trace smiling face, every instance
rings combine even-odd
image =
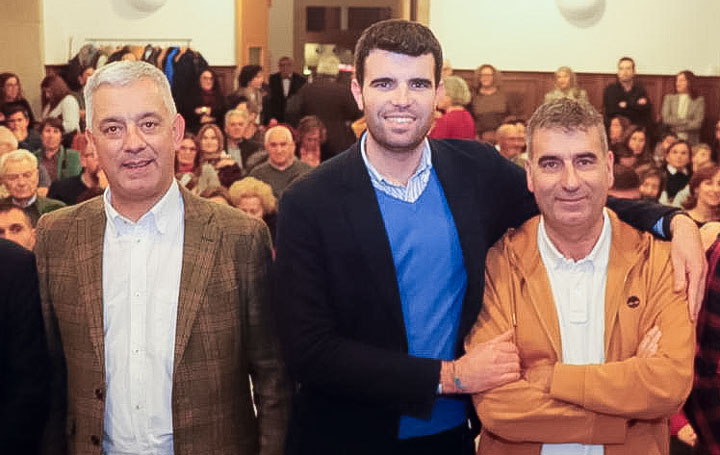
[[[570,228],[591,230],[602,222],[602,211],[605,204],[608,190],[614,184],[612,171],[613,161],[612,152],[603,152],[599,135],[594,127],[587,131],[575,130],[568,132],[557,129],[541,129],[535,132],[533,139],[532,156],[526,167],[528,189],[533,192],[548,229],[560,231]]]
[[[214,155],[221,151],[221,147],[220,140],[216,132],[213,128],[207,128],[202,134],[200,138],[200,147],[202,155]]]
[[[92,131],[88,130],[88,146],[94,147],[97,152],[100,164],[106,175],[112,192],[113,205],[120,204],[146,205],[150,207],[162,197],[168,189],[174,177],[174,163],[175,151],[182,138],[185,123],[180,115],[171,116],[155,84],[146,78],[124,86],[101,85],[95,92],[92,99],[93,106]]]
[[[720,172],[716,172],[711,179],[703,180],[697,188],[697,198],[698,204],[710,208],[717,208],[720,204]]]
[[[352,92],[359,107],[364,110],[368,131],[367,144],[368,152],[377,151],[388,153],[409,153],[419,150],[431,126],[436,102],[444,95],[441,84],[437,91],[434,82],[434,58],[431,53],[416,57],[375,49],[370,52],[364,64],[364,82],[361,88],[355,79],[352,84]]]

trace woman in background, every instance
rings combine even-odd
[[[682,206],[686,209],[686,213],[701,227],[706,223],[713,221],[720,221],[720,167],[710,164],[696,171],[689,180],[689,194]]]
[[[243,96],[247,98],[247,100],[254,104],[257,110],[256,122],[259,123],[261,118],[263,102],[263,91],[262,89],[264,80],[263,69],[261,65],[246,65],[241,68],[238,78],[239,88],[235,95],[236,96]]]
[[[705,109],[704,98],[698,95],[695,89],[696,77],[689,69],[676,74],[675,93],[665,95],[663,99],[662,110],[662,121],[667,125],[677,134],[679,139],[687,140],[692,145],[699,143],[699,132],[704,119]]]
[[[445,96],[439,101],[437,106],[439,110],[444,111],[441,117],[437,118],[432,129],[429,134],[429,137],[437,139],[474,139],[476,134],[474,121],[472,117],[465,107],[471,100],[471,94],[466,82],[460,76],[447,76],[443,78],[443,82],[445,89]]]
[[[70,137],[79,130],[80,116],[80,107],[76,99],[72,94],[64,80],[59,75],[51,75],[44,78],[41,83],[42,97],[42,120],[51,117],[61,118],[65,134],[65,138]]]
[[[576,76],[572,69],[566,66],[562,66],[555,72],[555,88],[544,96],[544,103],[555,99],[568,98],[580,101],[588,101],[587,92],[577,86]]]
[[[659,202],[663,204],[679,207],[688,195],[689,191],[688,183],[692,174],[691,157],[691,148],[688,142],[680,139],[669,148],[665,158],[665,164],[663,170],[665,174],[665,188],[660,197]]]
[[[492,65],[484,64],[477,68],[474,75],[473,86],[472,112],[475,122],[477,136],[480,140],[494,143],[495,139],[495,132],[497,128],[507,116],[511,115],[508,98],[502,90],[500,86],[500,76],[497,70]]]
[[[299,159],[312,167],[316,167],[321,163],[322,147],[325,142],[327,135],[327,131],[321,120],[315,115],[304,116],[299,122],[297,129],[297,152]]]
[[[224,116],[226,109],[226,101],[223,95],[216,76],[210,69],[205,69],[200,73],[197,84],[193,86],[193,91],[189,96],[182,104],[181,113],[187,122],[186,129],[193,132],[198,131],[201,126],[208,123],[214,123],[219,125],[222,129],[224,121]]]
[[[624,142],[625,146],[632,151],[636,158],[635,167],[654,162],[651,155],[647,134],[644,128],[638,126],[632,125],[627,130]]]
[[[15,73],[5,72],[0,74],[0,122],[4,122],[5,118],[4,114],[7,107],[14,105],[22,106],[28,114],[29,118],[29,127],[31,128],[35,126],[35,119],[31,108],[29,102],[25,99],[19,78]]]
[[[630,121],[625,117],[621,115],[617,115],[612,117],[609,124],[607,125],[608,131],[608,140],[610,145],[616,143],[622,142],[625,138],[625,132],[631,125]]]

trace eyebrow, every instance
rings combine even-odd
[[[99,123],[101,125],[109,123],[125,123],[125,117],[114,116],[110,116],[100,120]],[[144,119],[151,117],[157,119],[162,119],[162,117],[159,113],[152,111],[142,113],[136,117],[136,121]]]
[[[379,77],[381,78],[377,78],[370,81],[370,84],[378,83],[383,82],[387,83],[388,82],[394,82],[395,80],[394,78],[388,77]]]

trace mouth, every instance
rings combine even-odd
[[[408,115],[387,115],[383,117],[385,121],[392,124],[399,125],[406,125],[411,123],[415,121],[415,117]]]
[[[143,159],[139,160],[130,160],[122,163],[122,167],[126,169],[134,170],[146,168],[148,166],[155,160],[152,159]]]

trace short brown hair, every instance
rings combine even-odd
[[[355,77],[362,88],[364,77],[364,64],[371,51],[375,49],[416,57],[427,54],[432,54],[434,58],[434,84],[438,84],[441,78],[443,57],[440,43],[429,28],[419,23],[398,19],[392,19],[375,23],[364,31],[357,43],[355,50]]]
[[[567,132],[577,130],[588,131],[592,128],[596,129],[599,136],[603,155],[608,152],[608,143],[603,122],[603,118],[588,102],[564,98],[559,98],[543,104],[533,113],[527,124],[526,135],[527,152],[529,157],[532,157],[532,139],[537,130],[544,129],[558,129]]]

